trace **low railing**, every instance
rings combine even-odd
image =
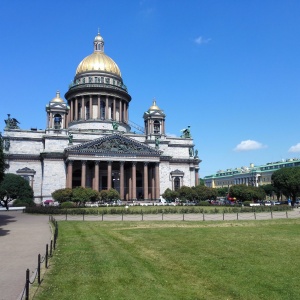
[[[30,286],[34,284],[37,280],[37,284],[40,285],[41,283],[41,268],[43,263],[46,270],[49,266],[49,258],[53,257],[53,252],[56,248],[56,243],[58,235],[58,226],[57,222],[53,216],[49,216],[49,220],[53,227],[52,228],[54,229],[53,233],[53,237],[50,242],[50,247],[47,243],[46,246],[46,251],[44,255],[38,254],[38,260],[37,267],[31,276],[30,275],[30,271],[28,268],[26,271],[26,276],[25,285],[21,294],[18,299],[19,300],[24,300],[22,299],[29,300],[30,298]]]

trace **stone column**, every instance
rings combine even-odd
[[[155,170],[153,166],[152,166],[150,171],[151,175],[151,198],[152,200],[155,199],[155,176],[154,172]]]
[[[106,100],[105,111],[105,119],[108,120],[109,119],[109,115],[107,114],[109,114],[108,105],[109,105],[108,100],[108,96],[106,96]]]
[[[124,200],[124,163],[122,160],[120,163],[120,200]]]
[[[76,96],[75,101],[75,120],[78,120],[78,99]]]
[[[110,161],[108,161],[107,170],[107,186],[108,190],[112,188],[112,162]]]
[[[81,105],[81,120],[85,120],[85,105],[84,96],[82,96]]]
[[[199,183],[199,169],[196,169],[195,167],[195,185],[196,187]]]
[[[113,101],[113,120],[116,120],[116,99],[114,96]]]
[[[137,199],[136,194],[136,162],[132,162],[132,199],[135,200]]]
[[[53,114],[54,113],[50,112],[50,128],[53,128]]]
[[[123,112],[122,109],[123,111],[122,103],[122,99],[120,99],[119,106],[119,122],[123,122]]]
[[[70,160],[68,161],[67,172],[66,187],[68,188],[72,188],[72,181],[73,165],[73,161]]]
[[[73,115],[74,111],[73,113],[74,109],[74,101],[72,98],[70,101],[70,107],[69,118],[69,122],[72,122],[73,120]]]
[[[95,177],[94,186],[94,190],[99,191],[99,161],[95,161]]]
[[[93,110],[92,99],[92,95],[90,95],[89,106],[89,119],[93,119]]]
[[[156,163],[155,166],[155,197],[156,199],[160,199],[160,186],[159,171],[159,163]]]
[[[144,162],[144,199],[147,200],[148,200],[149,195],[148,194],[148,162]]]
[[[97,110],[97,119],[100,119],[100,114],[101,106],[100,99],[100,95],[98,95]]]
[[[86,163],[87,163],[86,161],[82,161],[82,165],[81,180],[81,185],[82,187],[86,187]]]

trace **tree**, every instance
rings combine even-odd
[[[218,198],[219,197],[226,197],[228,193],[228,189],[229,191],[228,187],[223,187],[221,188],[216,188]]]
[[[242,201],[255,201],[260,199],[261,200],[265,199],[266,193],[265,195],[265,191],[261,188],[260,187],[248,186],[244,184],[239,184],[241,185],[234,185],[230,187],[229,194],[230,197],[235,198]]]
[[[170,201],[175,201],[177,199],[179,195],[178,195],[177,191],[173,191],[170,189],[168,187],[162,195],[163,198]]]
[[[202,186],[198,185],[198,186],[191,188],[194,190],[195,194],[195,198],[198,200],[203,201],[209,199],[216,199],[217,195],[217,190],[210,187]]]
[[[103,202],[108,200],[108,190],[101,190],[99,194],[100,196],[101,201],[103,201]]]
[[[59,189],[53,192],[52,195],[52,196],[54,200],[60,202],[58,203],[68,202],[72,200],[72,192],[73,192],[71,188],[62,188],[64,189]]]
[[[192,190],[191,188],[186,186],[182,186],[181,188],[177,190],[179,198],[181,201],[192,200],[193,200],[193,195]]]
[[[72,201],[78,203],[76,204],[80,204],[92,201],[96,201],[99,197],[99,193],[96,191],[90,188],[85,188],[80,186],[75,188],[74,188],[72,192]]]
[[[297,197],[300,193],[300,167],[289,167],[287,168],[283,168],[278,170],[273,173],[271,178],[273,186],[288,197],[292,197],[292,205],[295,202]]]
[[[1,183],[0,184],[0,202],[2,206],[6,207],[7,211],[8,209],[8,204],[14,200],[31,199],[33,198],[33,191],[27,180],[20,176],[15,174],[14,174],[9,173],[5,174],[3,179]]]
[[[4,176],[5,166],[5,162],[3,148],[3,139],[0,133],[0,183],[3,180]]]
[[[119,192],[116,190],[112,188],[108,190],[107,197],[110,201],[119,200],[120,198]]]

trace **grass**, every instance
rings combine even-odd
[[[300,219],[283,219],[285,220],[213,222],[69,222],[59,221],[59,232],[58,247],[50,261],[51,266],[46,275],[35,299],[82,299],[86,300],[99,299],[182,299],[186,300],[191,299],[300,299],[299,290],[300,286],[299,275],[300,258],[299,254],[300,240],[299,230]]]

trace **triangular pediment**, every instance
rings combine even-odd
[[[100,153],[110,155],[126,155],[131,154],[144,156],[143,155],[159,156],[161,152],[149,146],[132,139],[119,134],[112,134],[114,135],[107,136],[97,139],[78,145],[67,148],[66,151],[70,153],[75,153],[73,152],[82,153],[91,153],[89,154],[96,153],[94,154]]]

